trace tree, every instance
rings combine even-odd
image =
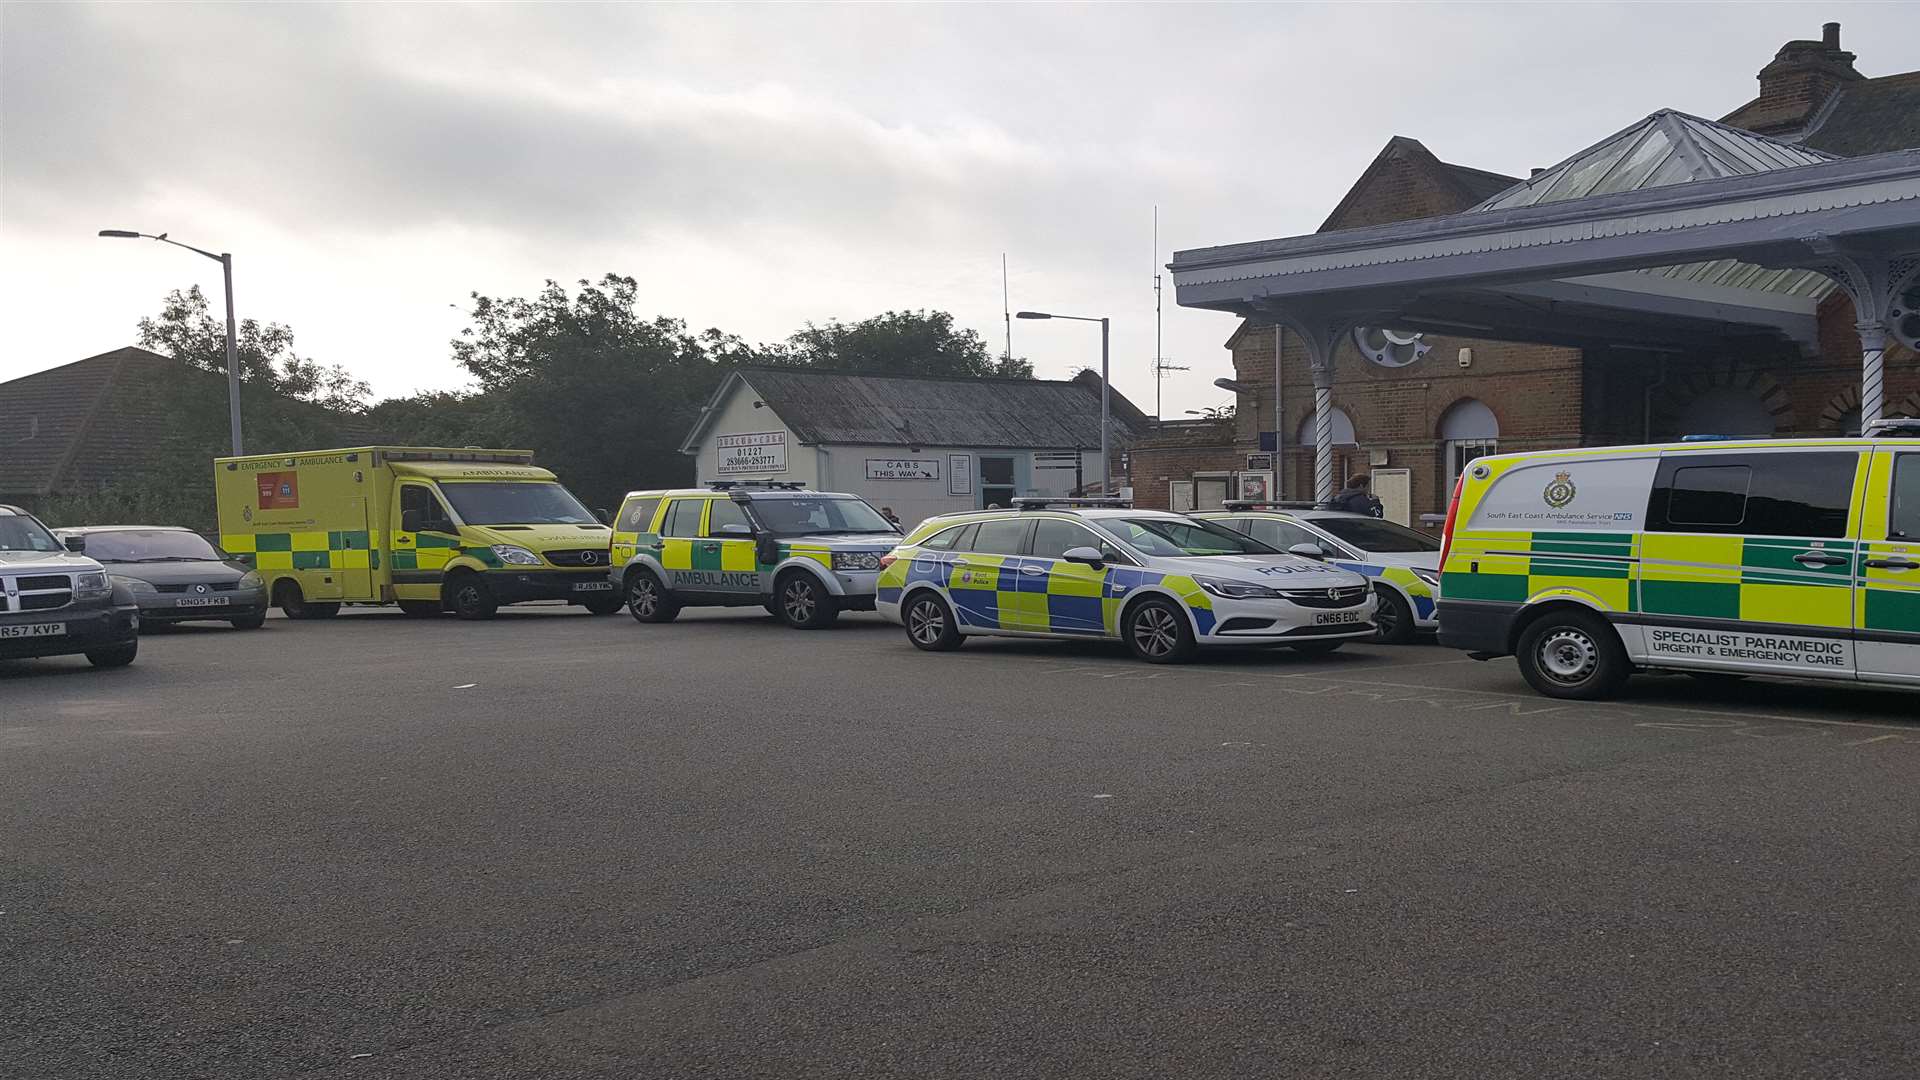
[[[365,407],[370,388],[338,365],[323,365],[295,354],[293,330],[283,324],[244,319],[236,326],[236,357],[243,387],[308,403],[340,413],[356,413]],[[164,299],[160,315],[139,320],[137,340],[140,345],[200,369],[222,375],[226,373],[225,324],[212,316],[207,299],[197,285],[185,291],[171,290]]]
[[[832,370],[856,370],[912,375],[1032,378],[1031,362],[1010,356],[993,357],[981,335],[969,328],[956,328],[952,315],[944,311],[915,311],[890,311],[852,324],[833,320],[823,325],[810,324],[790,337],[783,348],[769,358],[776,362]]]
[[[597,282],[579,281],[577,296],[550,279],[540,293],[530,298],[494,298],[472,293],[471,325],[451,342],[455,360],[478,380],[483,395],[496,404],[501,439],[539,451],[538,461],[559,473],[590,505],[612,506],[627,489],[691,482],[691,459],[678,453],[679,445],[727,366],[760,356],[737,337],[715,330],[691,334],[681,320],[662,316],[644,320],[637,312],[637,285],[633,278],[609,274]]]

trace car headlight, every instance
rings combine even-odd
[[[1193,580],[1206,592],[1212,595],[1224,598],[1237,599],[1260,598],[1267,599],[1280,599],[1283,594],[1278,590],[1268,586],[1252,583],[1195,575]]]
[[[880,554],[875,552],[833,552],[830,557],[833,570],[869,571],[881,569]]]
[[[505,544],[499,544],[491,546],[491,551],[504,563],[514,565],[541,565],[541,560],[538,555],[521,546]]]
[[[1411,572],[1420,580],[1430,586],[1437,587],[1440,583],[1439,571],[1422,568],[1411,568]]]
[[[236,584],[236,589],[243,590],[249,590],[264,587],[264,578],[256,571],[247,571]]]
[[[132,593],[153,593],[157,590],[151,583],[137,578],[121,576],[112,576],[111,583],[121,586]],[[87,574],[80,577],[80,590],[84,592],[87,588],[85,582],[90,578],[102,579],[100,587],[105,589],[110,587],[104,579],[108,576],[101,574]]]

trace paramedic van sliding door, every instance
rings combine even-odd
[[[1875,452],[1865,500],[1861,536],[1863,557],[1856,647],[1861,676],[1879,680],[1920,682],[1920,452],[1879,451]]]
[[[1655,476],[1641,552],[1640,604],[1649,660],[1829,677],[1853,676],[1853,598],[1855,559],[1851,514],[1864,456],[1855,450],[1756,449],[1726,452],[1667,451]]]

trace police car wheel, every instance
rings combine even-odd
[[[1172,602],[1162,599],[1146,599],[1131,607],[1125,617],[1124,638],[1136,658],[1152,663],[1179,663],[1191,659],[1196,647],[1192,630],[1183,611]]]
[[[1579,612],[1551,612],[1527,626],[1521,635],[1515,655],[1524,678],[1537,691],[1549,697],[1579,700],[1597,700],[1612,697],[1624,684],[1632,669],[1616,633],[1609,625],[1595,617]]]
[[[651,571],[637,570],[628,577],[626,591],[626,603],[629,611],[636,620],[645,623],[665,623],[673,620],[679,614],[679,605],[670,598]]]
[[[903,613],[903,619],[910,641],[918,648],[929,651],[948,651],[958,648],[966,640],[958,630],[954,615],[944,600],[935,593],[922,591],[909,600]]]
[[[485,583],[469,575],[454,581],[449,588],[449,605],[459,619],[472,621],[491,619],[496,614],[498,603]]]
[[[781,618],[787,625],[799,629],[815,629],[827,627],[836,620],[838,613],[837,602],[811,574],[795,570],[776,582],[776,596]]]
[[[1376,628],[1375,641],[1384,644],[1405,644],[1413,639],[1415,630],[1413,615],[1410,606],[1397,590],[1387,585],[1375,585],[1375,591],[1378,597],[1378,604],[1374,618]]]

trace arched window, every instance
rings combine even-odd
[[[1444,494],[1450,496],[1460,474],[1472,460],[1497,452],[1499,429],[1497,418],[1490,408],[1479,400],[1468,398],[1456,402],[1443,413],[1439,423],[1439,431],[1447,473]]]
[[[1335,447],[1348,447],[1357,446],[1357,439],[1354,426],[1349,416],[1338,405],[1331,408],[1332,418],[1332,442]],[[1315,430],[1315,415],[1309,411],[1298,429],[1295,446],[1310,449],[1316,447]]]

